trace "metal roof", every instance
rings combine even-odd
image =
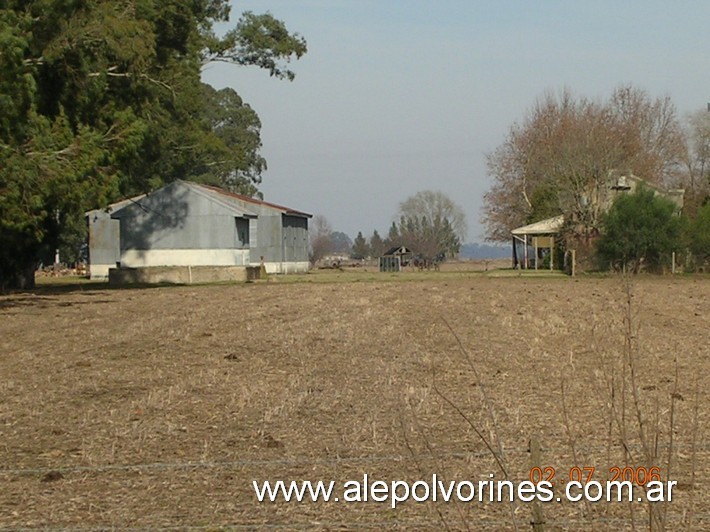
[[[555,234],[560,232],[564,223],[564,215],[558,215],[560,216],[553,217],[514,229],[510,232],[514,235],[527,235],[550,234]]]
[[[270,207],[274,209],[279,210],[288,215],[301,216],[311,218],[312,214],[307,213],[300,211],[276,204],[257,199],[249,196],[239,194],[214,186],[196,183],[190,183],[204,189],[219,194],[228,198],[237,199],[249,203]]]
[[[238,213],[247,217],[257,217],[256,213],[251,211],[244,203],[256,205],[262,205],[280,211],[285,214],[295,216],[311,218],[312,214],[307,213],[276,204],[232,192],[213,186],[178,179],[158,189],[159,190],[175,184],[186,186],[197,192],[201,192],[231,209],[235,209],[239,211]],[[140,200],[146,197],[149,197],[157,191],[154,191],[148,194],[143,194],[130,198],[119,201],[110,205],[106,208],[87,211],[84,215],[89,215],[94,212],[100,210],[105,212],[112,213],[114,218],[120,217],[116,213],[125,207],[134,204],[140,204]],[[240,200],[243,204],[238,204],[233,200]]]
[[[257,218],[257,214],[247,206],[228,197],[218,194],[211,190],[202,187],[195,183],[178,179],[137,199],[131,199],[120,203],[120,207],[112,210],[111,218],[118,219],[133,215],[137,209],[162,215],[166,214],[164,210],[170,202],[171,196],[176,188],[186,188],[194,193],[203,197],[209,201],[217,204],[237,216],[245,218]]]
[[[410,253],[412,252],[412,250],[404,246],[394,246],[387,250],[383,255],[384,256],[400,255]]]

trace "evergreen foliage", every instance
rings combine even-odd
[[[369,249],[371,257],[376,258],[382,256],[386,250],[386,245],[379,234],[377,230],[374,230],[372,235],[369,241]]]
[[[404,217],[400,218],[399,231],[403,245],[411,249],[415,254],[428,261],[447,257],[451,258],[457,255],[462,244],[448,219],[436,217],[432,220],[426,216],[416,217]]]
[[[401,237],[397,223],[393,221],[389,229],[387,238],[385,241],[385,247],[388,248],[400,245],[402,245],[400,241]]]
[[[643,267],[657,270],[670,262],[672,251],[679,251],[682,246],[682,225],[681,218],[675,214],[676,207],[670,200],[657,196],[652,190],[643,188],[632,194],[620,196],[603,217],[603,232],[597,244],[598,257],[602,265],[637,272]]]
[[[370,256],[370,247],[367,241],[363,236],[362,232],[358,232],[358,233],[353,243],[352,248],[351,257],[354,259],[361,260],[365,259]]]
[[[122,197],[149,191],[177,178],[216,183],[247,194],[255,194],[266,161],[260,156],[259,118],[232,89],[215,90],[201,83],[201,68],[210,61],[226,61],[239,65],[256,65],[281,78],[292,79],[294,75],[283,64],[306,53],[305,41],[271,16],[246,13],[224,38],[216,38],[212,25],[229,20],[229,0],[37,0],[31,1],[9,0],[0,9],[0,248],[0,289],[33,287],[35,267],[59,246],[74,242],[82,229],[83,211],[109,204]]]
[[[399,244],[407,246],[417,255],[426,262],[437,261],[446,257],[451,258],[458,254],[465,234],[466,224],[466,219],[462,209],[443,193],[438,191],[421,191],[406,199],[400,205],[399,213],[400,219],[399,224],[396,228],[400,238]]]
[[[690,250],[694,256],[697,264],[702,266],[710,260],[710,201],[699,209],[695,218],[689,223],[689,238]]]

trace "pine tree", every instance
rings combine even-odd
[[[427,261],[432,261],[437,258],[448,257],[454,257],[460,250],[460,241],[448,219],[436,215],[432,221],[427,216],[423,215],[418,217],[411,217],[401,216],[399,226],[399,232],[402,244],[411,249],[414,254]]]
[[[369,245],[370,252],[370,256],[374,258],[382,256],[386,250],[386,245],[380,236],[377,230],[374,230],[373,234],[370,238]]]
[[[401,234],[396,222],[393,221],[389,229],[388,236],[385,242],[386,247],[392,247],[396,246],[401,245],[400,238],[401,240]]]
[[[359,231],[353,243],[351,257],[354,259],[361,260],[365,259],[370,256],[370,248],[366,240],[362,234],[363,233]]]

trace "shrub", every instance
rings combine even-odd
[[[699,210],[696,217],[690,222],[689,235],[690,250],[694,256],[697,264],[703,265],[710,260],[710,201]]]
[[[677,206],[668,199],[655,195],[653,190],[641,188],[634,193],[622,196],[617,199],[603,219],[602,235],[597,243],[597,253],[602,267],[624,268],[636,273],[644,266],[656,270],[670,262],[671,252],[681,247],[682,221],[675,211]]]

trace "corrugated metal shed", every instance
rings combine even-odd
[[[106,259],[106,269],[119,261],[122,267],[174,266],[236,266],[259,265],[263,261],[269,273],[277,272],[306,271],[308,266],[308,213],[213,187],[181,180],[177,180],[148,194],[114,204],[110,210],[92,211],[88,215],[102,221],[106,227],[90,241],[90,261],[94,263]]]

